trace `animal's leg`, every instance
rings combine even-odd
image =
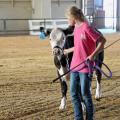
[[[66,108],[66,102],[67,96],[66,98],[67,90],[67,86],[66,81],[61,81],[61,90],[62,94],[61,105],[60,103],[59,109],[62,110]]]
[[[101,93],[102,95],[101,88],[101,79],[102,75],[101,75],[100,71],[96,70],[96,81],[97,83],[96,88],[95,99],[98,100],[101,98]]]
[[[95,71],[96,73],[96,78],[97,84],[95,96],[95,99],[98,100],[100,99],[102,94],[101,87],[101,83],[102,75],[100,71],[96,69]],[[100,52],[96,58],[97,61],[102,61],[97,63],[97,64],[101,69],[102,67],[102,63],[104,59],[104,51],[101,52],[101,54]]]
[[[61,81],[61,87],[62,97],[66,97],[67,91],[67,86],[66,81]]]
[[[62,77],[60,80],[61,85],[61,89],[62,97],[61,102],[59,108],[60,110],[64,110],[66,107],[66,101],[67,97],[66,99],[67,90],[66,77]],[[63,74],[63,70],[60,70],[59,73],[59,75],[62,75]]]

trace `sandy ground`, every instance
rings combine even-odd
[[[36,36],[13,36],[11,37],[0,37],[0,120],[73,120],[73,112],[72,105],[70,100],[69,89],[67,96],[67,107],[65,111],[59,111],[59,107],[61,95],[60,90],[60,86],[59,82],[51,85],[51,81],[56,77],[56,70],[53,63],[53,58],[51,52],[51,48],[48,40],[41,40]],[[102,84],[102,99],[99,101],[95,101],[94,97],[96,85],[95,79],[93,79],[92,88],[92,92],[95,109],[95,120],[120,120],[120,40],[119,42],[110,47],[105,50],[105,61],[111,69],[113,73],[113,77],[110,79],[103,77]],[[115,33],[117,34],[105,35],[107,41],[106,46],[108,45],[117,39],[120,39],[120,33]],[[69,80],[68,83],[69,86]]]

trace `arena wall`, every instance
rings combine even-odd
[[[65,18],[65,13],[66,9],[70,6],[75,5],[79,7],[81,7],[81,4],[79,3],[82,3],[81,0],[51,0],[51,8],[52,18]]]
[[[32,7],[31,6],[31,0],[0,0],[0,19],[17,19],[24,18],[22,19],[31,18]],[[0,20],[0,30],[5,30],[3,29],[9,30],[24,29],[28,28],[28,22],[23,20],[22,21],[16,20],[12,21],[14,20],[8,20],[6,21]],[[3,25],[6,24],[5,26]],[[4,23],[5,22],[7,23]]]
[[[38,19],[42,18],[40,19],[45,18],[51,18],[51,0],[32,0],[32,18],[34,19],[38,18]]]

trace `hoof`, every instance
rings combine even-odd
[[[59,110],[65,110],[66,108],[66,97],[64,97],[61,99],[61,103],[59,107]]]
[[[101,90],[98,90],[96,89],[95,99],[98,100],[102,99],[101,98]]]

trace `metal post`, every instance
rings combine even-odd
[[[114,0],[113,1],[113,30],[114,28]]]
[[[14,0],[10,1],[12,2],[12,7],[14,7]]]
[[[80,9],[83,10],[83,0],[80,0],[80,4],[79,2],[80,6]]]
[[[93,7],[92,20],[92,24],[94,27],[96,18],[95,11],[96,11],[95,0],[93,0]]]
[[[4,31],[6,31],[6,20],[4,18],[3,22],[4,26]]]
[[[120,6],[119,8],[120,4],[119,0],[117,0],[117,8],[116,17],[117,15],[116,24],[116,30],[119,31],[120,29],[120,14],[119,16]]]
[[[60,6],[60,0],[58,0],[58,6]]]
[[[44,27],[46,30],[46,19],[44,19]]]
[[[85,15],[85,0],[82,0],[82,6],[83,12]]]

